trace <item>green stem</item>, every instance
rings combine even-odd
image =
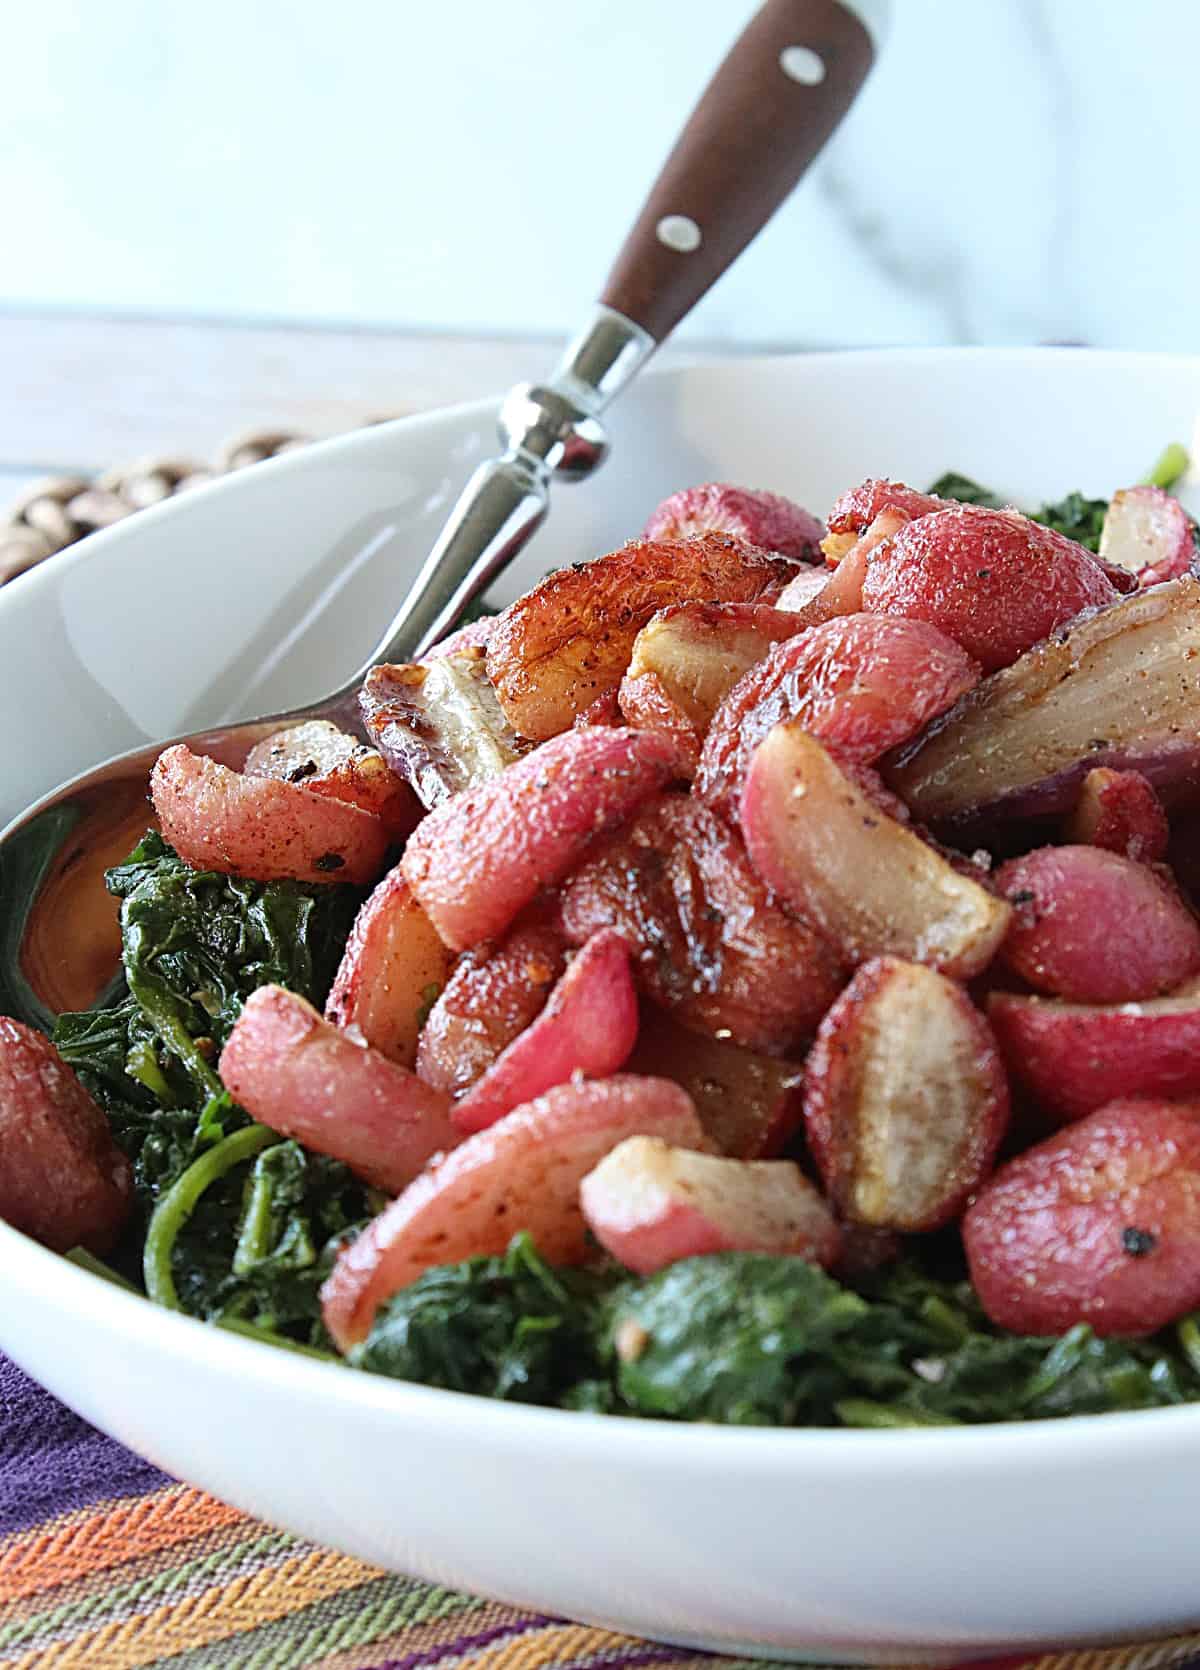
[[[1188,470],[1190,461],[1188,452],[1180,443],[1174,442],[1169,444],[1163,451],[1153,467],[1142,480],[1142,484],[1152,485],[1168,491]]]
[[[935,1427],[962,1424],[948,1416],[936,1416],[860,1398],[851,1398],[838,1401],[834,1407],[836,1415],[846,1426],[860,1428],[889,1429]]]
[[[65,1255],[66,1259],[78,1267],[126,1291],[142,1296],[135,1286],[106,1263],[82,1247],[77,1246],[69,1250]]]
[[[225,1138],[194,1161],[158,1201],[148,1225],[143,1254],[143,1275],[147,1294],[152,1300],[170,1309],[180,1309],[172,1271],[172,1251],[178,1235],[203,1193],[225,1173],[281,1140],[277,1133],[261,1125],[253,1124]]]
[[[340,1363],[344,1360],[331,1353],[299,1342],[245,1320],[236,1318],[217,1319],[216,1325],[227,1331],[299,1354],[323,1361]]]

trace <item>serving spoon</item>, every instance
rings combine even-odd
[[[330,695],[292,711],[190,733],[122,754],[64,784],[28,808],[0,836],[0,1010],[46,1027],[58,1010],[86,1008],[104,994],[120,952],[114,902],[103,890],[102,871],[123,857],[145,828],[148,772],[172,739],[236,769],[262,738],[290,724],[320,718],[359,731],[358,690],[367,671],[378,662],[412,662],[453,629],[472,601],[509,565],[547,515],[551,479],[584,480],[604,461],[609,445],[599,417],[661,343],[769,220],[849,109],[874,62],[889,0],[766,0],[721,64],[675,144],[611,270],[591,317],[545,383],[517,385],[502,403],[499,425],[503,454],[476,469],[378,647],[354,677]]]

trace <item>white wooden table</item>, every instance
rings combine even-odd
[[[378,418],[500,393],[514,382],[548,373],[561,345],[553,339],[455,337],[329,328],[9,314],[0,316],[0,513],[31,482],[47,475],[86,475],[149,455],[178,455],[208,464],[231,435],[250,429],[292,429],[309,436],[329,435]],[[687,352],[664,350],[664,360],[698,357],[694,347]]]

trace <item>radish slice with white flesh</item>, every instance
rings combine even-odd
[[[1136,576],[1143,587],[1170,580],[1195,570],[1200,557],[1195,540],[1195,528],[1178,500],[1157,486],[1141,485],[1116,492],[1109,505],[1102,529],[1099,551],[1101,559]]]
[[[829,1206],[792,1161],[744,1161],[673,1148],[659,1138],[635,1137],[621,1144],[582,1180],[579,1197],[585,1219],[599,1243],[624,1266],[644,1276],[682,1259],[724,1251],[744,1251],[800,1257],[828,1268],[838,1257],[841,1237]]]

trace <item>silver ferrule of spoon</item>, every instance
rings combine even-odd
[[[608,439],[598,415],[627,386],[657,345],[653,336],[613,308],[598,305],[585,329],[573,339],[545,384],[518,384],[501,405],[499,430],[504,455],[480,465],[469,480],[401,608],[369,662],[409,662],[428,650],[454,626],[461,614],[515,556],[547,515],[551,477],[578,482],[591,474],[608,456]]]

